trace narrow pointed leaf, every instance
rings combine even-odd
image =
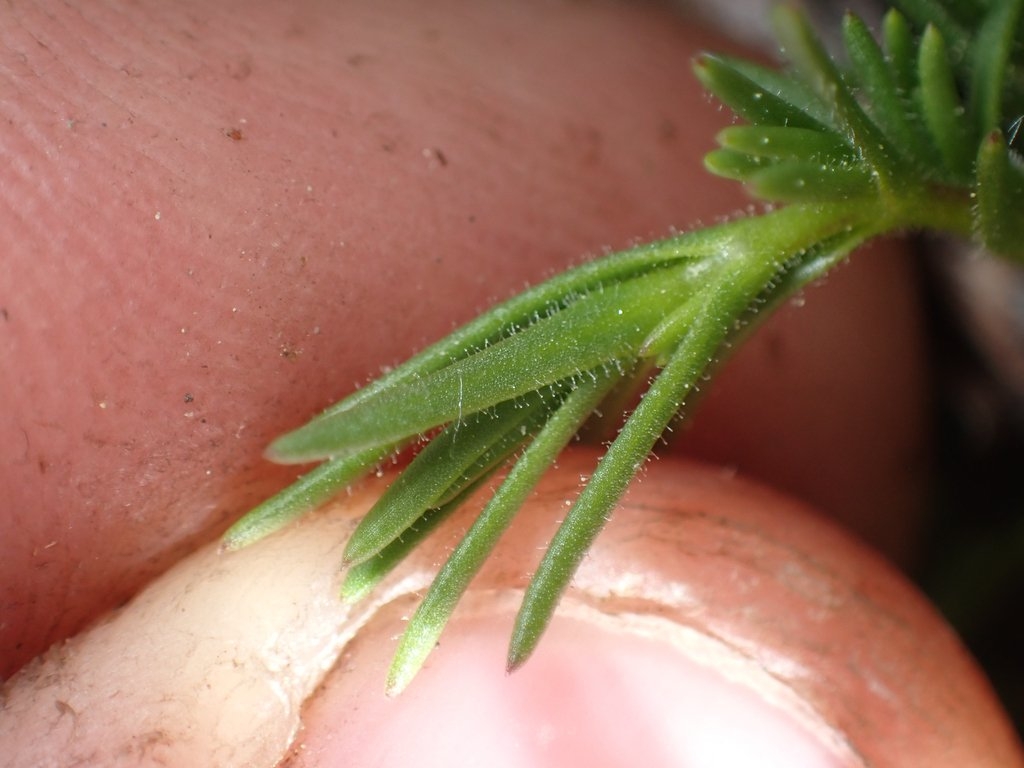
[[[275,441],[269,452],[276,460],[297,462],[337,455],[403,439],[527,393],[598,366],[632,358],[646,334],[688,290],[691,281],[685,263],[594,290],[571,305],[510,336],[436,372],[383,391],[347,409],[318,418],[306,426]],[[573,338],[573,346],[566,350],[565,338]]]
[[[274,496],[254,508],[229,528],[221,541],[226,550],[238,550],[254,543],[282,528],[298,517],[314,509],[348,485],[359,479],[396,449],[397,445],[387,445],[326,462],[312,470]]]
[[[698,312],[690,333],[658,376],[609,449],[556,533],[528,587],[514,626],[507,662],[508,671],[516,670],[532,653],[553,615],[556,605],[590,546],[611,515],[613,509],[667,425],[676,414],[685,397],[714,357],[732,327],[732,319],[739,316],[760,287],[744,297],[723,289],[707,297],[702,311]]]
[[[340,590],[342,600],[349,604],[355,604],[365,597],[447,518],[472,496],[496,471],[498,467],[493,467],[464,488],[459,494],[441,506],[429,509],[397,538],[375,555],[349,568]]]
[[[977,174],[977,226],[983,243],[995,253],[1019,260],[1024,260],[1024,165],[1012,159],[1001,131],[993,131],[983,140],[979,154]]]
[[[917,85],[917,56],[913,33],[904,15],[895,9],[890,9],[883,18],[882,33],[886,58],[887,68],[900,95],[903,109],[907,110],[911,103],[910,98]]]
[[[806,89],[770,70],[729,58],[705,54],[698,59],[695,65],[696,74],[706,88],[741,117],[756,125],[786,126],[819,130],[826,130],[830,124],[824,107],[818,99]]]
[[[816,160],[820,162],[856,162],[858,157],[850,145],[835,133],[807,129],[771,126],[753,126],[745,125],[728,127],[719,132],[716,139],[723,148],[759,157],[781,159]]]
[[[769,159],[730,149],[718,149],[706,153],[704,157],[704,166],[710,172],[721,177],[738,181],[745,181],[753,174],[771,164]]]
[[[908,70],[907,75],[897,73],[892,61],[888,59],[863,21],[852,13],[846,13],[843,24],[844,42],[859,85],[864,91],[870,115],[892,143],[921,167],[932,165],[936,158],[921,124],[912,119],[909,106],[913,103],[909,95],[911,86],[899,81],[913,76],[913,43],[903,56],[911,57],[903,64]],[[894,29],[891,34],[900,34]],[[903,45],[902,40],[895,45]]]
[[[875,178],[871,170],[859,164],[839,165],[832,166],[820,163],[791,161],[775,164],[751,175],[747,182],[752,192],[760,198],[784,202],[809,202],[826,200],[849,201],[859,198],[867,199],[875,193]]]
[[[965,109],[960,100],[946,45],[936,27],[930,25],[925,31],[921,41],[919,55],[919,70],[921,111],[930,133],[939,150],[946,170],[954,178],[964,182],[969,181],[976,144],[973,140]]]
[[[354,564],[373,556],[397,538],[428,509],[441,505],[458,494],[480,474],[495,463],[503,460],[513,452],[526,433],[519,429],[547,406],[537,395],[526,400],[507,401],[491,409],[475,414],[462,423],[450,425],[429,443],[380,497],[350,537],[343,555],[345,561]]]
[[[390,669],[387,686],[389,695],[396,695],[412,680],[435,645],[460,598],[532,490],[593,409],[597,406],[618,378],[596,373],[594,378],[582,380],[522,454],[507,477],[438,574],[403,634]]]
[[[708,236],[703,232],[691,232],[680,236],[635,247],[570,269],[496,306],[411,358],[406,362],[325,410],[318,419],[352,408],[384,391],[423,377],[508,336],[513,330],[527,326],[553,309],[566,306],[580,296],[588,294],[602,286],[620,282],[678,262],[702,258],[708,253]]]

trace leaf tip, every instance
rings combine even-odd
[[[411,680],[401,679],[392,672],[388,676],[385,685],[385,696],[389,698],[395,698],[401,694],[405,689]]]
[[[506,674],[511,675],[520,669],[526,662],[532,653],[534,646],[523,642],[514,636],[509,648],[506,660]]]
[[[295,448],[292,444],[294,441],[290,439],[294,433],[288,433],[272,441],[265,449],[263,453],[264,458],[276,464],[283,464],[300,463],[304,459],[297,454]]]
[[[405,690],[422,669],[427,658],[437,644],[438,633],[428,628],[426,632],[421,631],[426,628],[415,617],[401,638],[387,675],[385,691],[389,697],[397,696]]]
[[[238,536],[232,535],[230,529],[223,537],[218,548],[218,553],[222,554],[234,552],[241,550],[246,546],[246,542],[242,541]]]
[[[253,514],[261,508],[257,508],[237,521],[222,535],[219,547],[219,552],[224,553],[235,552],[246,548],[258,542],[275,531],[276,527],[267,526],[265,521]]]
[[[713,75],[712,71],[714,64],[715,56],[707,52],[700,52],[692,60],[691,68],[694,74],[697,78],[707,90],[711,90],[711,86]]]
[[[359,532],[358,527],[355,533],[349,538],[342,553],[341,560],[342,568],[347,568],[358,565],[378,551],[378,548],[368,552],[364,537],[357,535]]]
[[[351,577],[351,570],[350,575],[344,580],[339,590],[339,597],[343,604],[347,606],[352,606],[362,601],[369,591],[368,585],[362,580],[356,580]]]
[[[506,661],[506,666],[505,670],[507,675],[510,675],[516,672],[522,665],[525,661],[524,657],[514,656],[510,654]]]

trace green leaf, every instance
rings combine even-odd
[[[800,128],[769,126],[733,126],[721,130],[715,138],[723,148],[763,158],[784,159],[837,163],[854,163],[859,158],[851,146],[835,133]]]
[[[356,451],[401,440],[432,428],[603,365],[613,366],[635,356],[636,349],[658,321],[690,288],[692,278],[684,265],[668,267],[626,281],[596,288],[564,309],[555,311],[524,329],[438,371],[377,393],[346,409],[334,411],[277,440],[269,451],[277,461],[303,461]],[[565,338],[573,339],[572,348],[566,349]]]
[[[858,198],[869,199],[876,193],[874,173],[860,163],[844,165],[828,165],[821,163],[792,161],[775,164],[752,174],[747,180],[748,186],[757,197],[782,202],[809,202],[829,200],[850,201]]]
[[[1024,165],[1008,151],[1005,139],[1000,131],[992,131],[982,142],[978,157],[976,227],[984,244],[994,253],[1024,261]]]
[[[768,158],[753,156],[747,153],[728,149],[718,149],[706,153],[704,157],[704,166],[710,172],[721,177],[738,181],[745,181],[756,172],[770,166]]]
[[[343,556],[347,563],[358,563],[376,554],[397,538],[427,510],[444,504],[459,494],[492,466],[505,460],[525,440],[529,421],[543,412],[549,406],[536,394],[525,398],[507,401],[450,425],[439,435],[429,442],[404,471],[388,488],[363,519],[348,541]]]
[[[518,329],[530,325],[538,318],[606,285],[622,281],[683,260],[700,258],[709,254],[707,239],[702,233],[692,233],[622,251],[568,270],[496,306],[411,358],[388,373],[328,408],[316,419],[325,419],[333,414],[348,410],[378,396],[383,391],[404,385],[442,368],[506,337]]]
[[[883,18],[882,33],[886,55],[887,68],[900,96],[904,110],[908,109],[910,97],[917,88],[917,49],[912,31],[904,16],[894,9],[890,9]]]
[[[436,644],[458,601],[534,487],[590,413],[608,392],[615,380],[610,377],[596,376],[581,381],[522,454],[505,480],[437,575],[402,636],[389,673],[387,687],[389,695],[396,695],[410,682]]]
[[[226,550],[238,550],[254,543],[284,527],[300,516],[322,504],[382,461],[399,446],[387,445],[323,463],[277,494],[253,509],[229,528],[221,542]]]
[[[712,93],[741,117],[756,125],[770,125],[825,130],[830,126],[827,110],[817,97],[802,84],[786,78],[773,71],[746,62],[704,53],[695,63],[695,72],[706,89]]]
[[[972,136],[965,109],[961,103],[945,43],[937,28],[929,25],[922,36],[919,53],[919,95],[922,115],[942,158],[947,174],[960,183],[969,183],[977,143]]]
[[[783,6],[777,9],[773,16],[778,36],[786,54],[806,81],[826,104],[832,107],[839,128],[877,175],[879,183],[888,188],[900,186],[902,178],[910,172],[906,159],[864,111],[832,60],[814,33],[803,14],[791,8]]]
[[[862,20],[847,12],[843,22],[844,41],[857,81],[863,90],[870,116],[899,150],[925,168],[933,164],[937,158],[920,123],[913,119],[911,94],[914,62],[912,40],[902,38],[904,33],[909,35],[909,31],[894,20],[887,22],[892,26],[887,31],[896,50],[887,58]],[[896,58],[903,60],[900,66],[893,66]]]
[[[446,519],[456,510],[497,471],[498,467],[493,467],[467,486],[456,496],[441,506],[429,509],[415,521],[399,536],[375,555],[349,568],[340,590],[342,600],[350,604],[355,604],[364,598],[425,539]]]
[[[724,148],[705,155],[705,166],[717,175],[744,181],[754,195],[762,199],[785,202],[810,202],[826,200],[848,200],[873,194],[875,177],[871,169],[861,162],[849,146],[836,134],[806,129],[757,126],[735,126],[722,130],[717,138]]]

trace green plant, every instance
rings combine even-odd
[[[694,65],[701,82],[745,122],[723,130],[705,164],[714,173],[741,181],[755,196],[773,205],[762,213],[623,252],[580,266],[505,302],[271,445],[268,456],[279,462],[325,461],[292,486],[253,510],[225,535],[228,548],[248,545],[320,503],[402,447],[430,433],[433,437],[362,521],[347,544],[343,598],[354,601],[364,595],[474,489],[504,466],[512,467],[487,505],[439,573],[400,642],[387,685],[393,693],[407,684],[434,645],[459,598],[538,479],[594,411],[622,412],[634,391],[646,388],[551,542],[526,593],[511,640],[507,667],[514,670],[532,653],[572,575],[628,484],[699,381],[756,319],[843,260],[854,249],[879,234],[922,229],[970,237],[995,253],[1020,260],[1024,255],[1024,166],[1011,144],[1024,107],[1024,0],[906,0],[884,17],[879,42],[857,16],[846,15],[842,28],[845,64],[831,58],[801,15],[788,7],[777,12],[775,21],[787,64],[781,72],[735,59],[705,54]]]

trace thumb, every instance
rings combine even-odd
[[[377,481],[246,551],[224,554],[211,547],[185,560],[108,620],[26,668],[5,686],[0,738],[11,766],[71,763],[191,766],[444,765],[858,766],[1024,766],[1019,744],[985,680],[948,627],[911,587],[879,558],[793,501],[719,470],[667,459],[651,465],[627,496],[582,568],[534,658],[512,677],[503,674],[506,640],[522,589],[553,527],[598,457],[576,449],[559,460],[476,581],[420,676],[396,699],[383,695],[387,668],[406,615],[468,520],[457,515],[363,605],[348,608],[337,599],[337,568],[345,536],[383,488]]]

